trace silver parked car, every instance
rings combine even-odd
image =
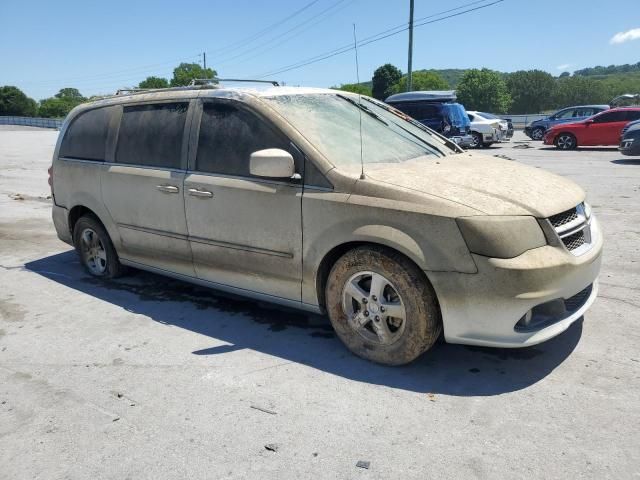
[[[443,331],[447,342],[500,347],[523,347],[555,337],[583,315],[596,297],[602,247],[602,234],[580,188],[571,181],[515,162],[469,153],[394,108],[370,98],[332,90],[279,87],[260,89],[191,87],[111,97],[77,107],[67,117],[56,145],[50,179],[54,198],[53,218],[59,238],[75,246],[89,274],[112,279],[130,266],[227,291],[316,312],[326,312],[340,338],[355,354],[384,364],[405,364],[431,347]]]

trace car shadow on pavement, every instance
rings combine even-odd
[[[412,364],[400,367],[385,367],[360,359],[349,352],[335,335],[327,317],[283,308],[230,295],[157,275],[134,270],[132,274],[117,280],[103,281],[89,276],[82,268],[74,252],[69,251],[27,263],[24,268],[57,283],[147,317],[159,323],[176,326],[215,339],[215,346],[191,352],[196,355],[222,355],[240,349],[251,349],[314,368],[352,380],[416,392],[465,396],[490,396],[520,390],[538,382],[558,367],[576,347],[582,332],[582,319],[561,335],[541,345],[520,349],[497,349],[452,345],[440,342]],[[228,344],[219,347],[220,340]]]
[[[565,150],[560,149],[554,146],[540,146],[539,150],[549,151],[568,152],[578,152],[582,151],[593,152],[614,152],[618,151],[616,147],[583,147],[579,146],[575,149]]]
[[[619,159],[611,160],[611,164],[612,163],[620,165],[640,165],[640,158],[633,159],[631,158],[627,159],[623,158],[624,159]]]

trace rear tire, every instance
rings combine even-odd
[[[576,138],[573,134],[569,133],[562,133],[556,136],[554,141],[554,145],[559,149],[564,150],[574,150],[577,146],[577,142]]]
[[[92,275],[96,277],[111,279],[121,276],[126,272],[126,268],[120,262],[112,242],[106,230],[98,219],[92,215],[84,215],[75,223],[73,231],[73,237],[74,245],[84,268]]]
[[[473,141],[470,146],[472,148],[482,148],[483,144],[483,139],[482,134],[481,134],[477,132],[472,132]]]
[[[431,347],[441,334],[442,326],[440,312],[435,292],[422,271],[404,256],[382,247],[368,246],[357,248],[346,253],[336,262],[330,272],[326,288],[326,305],[329,317],[338,336],[351,351],[362,358],[386,365],[401,365],[411,362]]]

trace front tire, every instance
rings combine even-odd
[[[545,129],[541,127],[537,127],[532,130],[531,135],[532,140],[534,140],[538,141],[543,139],[545,131]]]
[[[577,146],[577,141],[575,136],[569,133],[560,133],[554,141],[555,146],[559,149],[564,150],[574,150]]]
[[[351,351],[362,358],[386,365],[401,365],[411,362],[431,347],[437,340],[442,330],[440,311],[434,290],[422,271],[404,256],[382,247],[368,246],[357,248],[346,253],[336,262],[330,273],[326,288],[326,305],[329,317],[338,336]]]
[[[92,215],[83,215],[76,223],[73,230],[73,235],[74,245],[84,268],[92,275],[96,277],[111,279],[122,275],[126,269],[119,261],[118,257],[112,242],[104,227],[96,217]]]

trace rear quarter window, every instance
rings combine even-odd
[[[106,144],[109,130],[109,122],[114,112],[117,107],[102,107],[81,113],[73,119],[66,131],[61,144],[59,156],[61,157],[95,161],[105,161]]]
[[[125,106],[118,134],[118,142],[115,161],[119,163],[166,168],[180,169],[183,137],[188,108],[188,102],[149,104]]]

